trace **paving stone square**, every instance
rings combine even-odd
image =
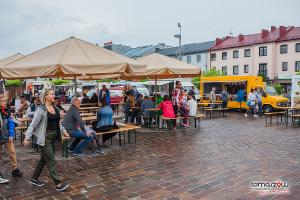
[[[134,200],[143,199],[157,199],[178,200],[201,199],[205,200],[226,199],[246,200],[257,199],[289,199],[294,200],[300,198],[300,141],[299,126],[274,125],[266,127],[264,118],[254,119],[245,118],[241,113],[230,113],[227,118],[204,119],[201,123],[201,128],[191,128],[168,132],[160,132],[150,129],[142,129],[137,132],[137,143],[124,145],[119,147],[116,138],[112,147],[104,148],[105,155],[80,158],[71,156],[67,159],[61,157],[61,147],[57,143],[57,170],[62,179],[72,185],[66,192],[57,192],[46,166],[40,179],[46,182],[46,186],[38,188],[30,185],[29,181],[40,154],[29,148],[24,148],[20,143],[20,138],[17,138],[16,145],[19,167],[24,173],[23,179],[12,178],[10,168],[8,155],[4,153],[0,162],[0,169],[6,178],[10,179],[9,184],[0,184],[0,199],[25,200],[45,199],[49,200],[68,199],[94,199],[113,200],[130,199]],[[288,194],[284,194],[260,196],[257,192],[251,191],[250,181],[275,181],[279,179],[288,182],[290,191]]]

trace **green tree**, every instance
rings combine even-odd
[[[6,87],[15,86],[17,87],[22,85],[22,84],[21,80],[7,80],[6,79],[5,84]]]
[[[214,67],[213,69],[206,71],[203,76],[205,77],[220,76],[224,76],[224,73],[222,71],[218,70],[217,71]],[[199,88],[200,86],[200,82],[201,78],[199,75],[198,77],[194,77],[192,80],[192,83],[199,89],[201,88]]]
[[[258,73],[258,76],[261,76],[264,83],[265,81],[266,83],[267,78],[265,74],[263,73]]]
[[[278,83],[277,83],[273,85],[273,88],[277,91],[275,92],[279,95],[283,94],[283,90],[284,90],[283,86]]]
[[[119,81],[118,80],[110,79],[100,79],[102,80],[98,80],[96,81],[101,83],[102,82],[114,83]]]
[[[70,80],[69,80],[55,79],[51,81],[54,85],[58,85],[70,83]]]
[[[218,76],[222,76],[225,74],[220,70],[216,70],[215,68],[211,68],[213,69],[209,70],[206,72],[205,73],[203,76],[206,77]]]
[[[192,78],[192,83],[193,83],[199,91],[200,88],[200,81],[201,77],[200,76]]]

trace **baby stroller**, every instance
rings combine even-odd
[[[250,109],[246,110],[245,115],[245,117],[249,117],[248,116],[252,117],[256,119],[258,116],[259,110],[257,102],[255,100],[255,103],[251,105],[251,104],[248,100],[247,102],[247,106],[248,104],[249,108]]]

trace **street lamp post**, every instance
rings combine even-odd
[[[181,53],[182,55],[181,46],[181,38],[182,40],[181,35],[181,29],[182,27],[180,22],[177,24],[179,29],[179,34],[175,34],[174,37],[174,38],[178,38],[179,40],[179,51],[177,56],[177,60],[179,58],[181,61]]]

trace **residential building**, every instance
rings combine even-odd
[[[143,46],[132,48],[131,48],[126,52],[122,55],[124,55],[128,57],[137,59],[138,58],[154,53],[160,50],[161,49],[170,48],[170,46],[166,46],[164,43],[160,43],[156,45],[149,45]]]
[[[245,35],[241,34],[235,37],[217,38],[214,46],[209,49],[210,56],[208,56],[210,69],[212,67],[222,71],[228,75],[255,75],[262,74],[266,76],[269,81],[283,83],[290,83],[291,77],[295,72],[300,71],[300,27],[295,27],[291,26],[287,27],[283,26],[278,27],[272,26],[270,30],[263,29],[260,33]]]
[[[125,53],[132,48],[129,46],[124,45],[120,44],[113,44],[113,42],[111,41],[108,42],[103,44],[105,45],[103,47],[110,50],[120,54],[124,54]]]
[[[208,67],[208,55],[209,57],[208,50],[214,45],[214,41],[207,41],[209,42],[198,43],[186,44],[181,46],[181,48],[177,47],[175,47],[157,50],[159,51],[157,52],[167,56],[180,59],[183,61],[193,65],[198,66],[200,67],[202,71],[207,71]]]

